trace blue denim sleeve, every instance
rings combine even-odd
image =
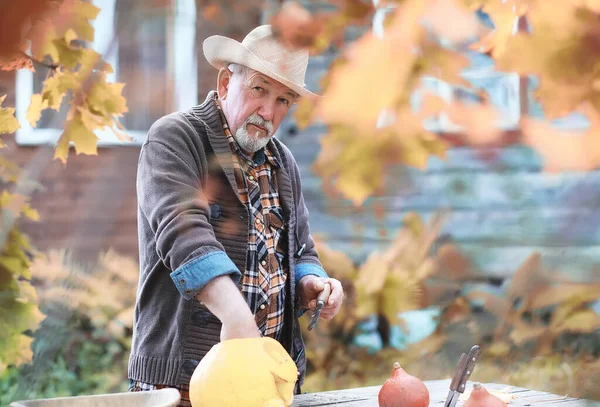
[[[323,268],[317,264],[313,263],[301,263],[295,265],[295,269],[296,285],[300,281],[302,277],[309,275],[315,275],[321,277],[327,278],[329,277]]]
[[[204,286],[217,276],[232,274],[232,279],[237,283],[241,278],[241,274],[231,259],[222,251],[214,251],[192,260],[181,266],[170,274],[171,277],[181,295],[186,299],[190,299],[196,296]]]

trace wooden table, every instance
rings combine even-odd
[[[302,394],[295,397],[292,407],[327,407],[331,406],[350,407],[378,407],[377,397],[380,386],[313,393]],[[486,389],[503,390],[515,396],[508,406],[541,406],[561,404],[557,407],[569,406],[588,407],[600,407],[600,402],[571,398],[539,391],[499,384],[489,383],[481,383]],[[430,392],[430,406],[442,407],[449,390],[450,379],[444,380],[424,381]],[[473,382],[469,381],[466,388],[471,389]],[[456,406],[461,406],[464,402],[460,400]]]

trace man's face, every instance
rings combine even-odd
[[[234,74],[223,72],[219,75],[219,94],[222,100],[222,106],[232,133],[243,150],[248,153],[253,153],[264,147],[272,137],[298,96],[297,94],[284,85],[256,71],[250,70],[246,75],[242,72]]]

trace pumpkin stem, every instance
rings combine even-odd
[[[482,387],[480,383],[478,382],[473,384],[473,389],[476,390],[480,390]]]
[[[394,370],[399,369],[401,367],[399,363],[400,362],[395,362],[393,365]]]

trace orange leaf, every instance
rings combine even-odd
[[[289,1],[284,3],[279,12],[271,18],[271,23],[274,34],[279,38],[281,42],[291,48],[307,48],[312,46],[322,30],[324,21],[313,17],[309,11],[298,3],[294,1]]]
[[[213,20],[217,18],[221,13],[221,9],[219,5],[214,3],[206,6],[202,11],[203,18],[206,20]]]
[[[30,58],[25,55],[20,53],[11,54],[4,56],[0,56],[0,69],[6,71],[13,71],[22,69],[26,69],[30,71],[34,72],[35,70],[32,63]]]
[[[600,138],[597,133],[600,123],[599,113],[590,107],[586,107],[587,114],[591,122],[590,128],[586,131],[568,131],[560,130],[546,122],[527,118],[522,121],[523,142],[540,153],[543,158],[546,171],[588,171],[597,168],[600,164]]]

